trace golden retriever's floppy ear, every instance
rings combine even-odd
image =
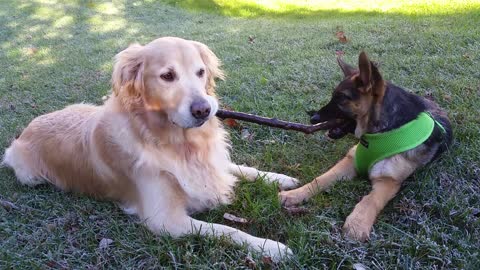
[[[112,75],[112,87],[113,93],[117,96],[122,93],[131,96],[139,96],[143,90],[144,86],[143,78],[144,64],[144,58],[142,52],[143,46],[136,44],[132,44],[126,49],[116,55]]]
[[[195,46],[197,47],[200,52],[201,57],[203,61],[206,66],[206,70],[208,78],[207,79],[207,92],[210,96],[215,94],[215,79],[218,78],[223,80],[225,76],[223,72],[220,68],[221,64],[220,60],[217,57],[207,46],[199,42],[192,41]]]

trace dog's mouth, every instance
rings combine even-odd
[[[327,136],[332,139],[339,139],[345,136],[349,133],[354,133],[356,126],[356,121],[352,119],[340,117],[340,118],[335,117],[333,118],[323,116],[317,112],[313,111],[307,112],[311,116],[310,120],[311,124],[326,123],[330,127],[327,132]]]
[[[182,128],[186,129],[191,128],[196,128],[200,127],[204,124],[209,120],[207,117],[206,119],[196,120],[192,123],[191,122],[188,126],[184,125],[183,125],[172,120],[170,120],[171,123],[176,126]]]

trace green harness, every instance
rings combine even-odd
[[[362,135],[356,149],[354,161],[357,173],[361,175],[367,175],[372,166],[379,161],[399,153],[415,148],[427,140],[434,130],[435,123],[437,123],[442,130],[444,130],[443,126],[436,121],[427,112],[421,112],[417,118],[396,129],[382,133],[368,134]]]

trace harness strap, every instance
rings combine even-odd
[[[396,129],[382,133],[366,134],[362,135],[357,146],[354,160],[355,168],[358,174],[367,175],[372,166],[379,161],[389,157],[406,151],[415,148],[427,140],[433,132],[435,124],[439,126],[443,132],[446,132],[443,126],[437,121],[427,112],[422,112],[413,120]]]

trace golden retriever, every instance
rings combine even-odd
[[[32,186],[48,182],[63,190],[78,192],[118,202],[127,213],[138,215],[153,233],[166,232],[176,237],[192,233],[215,236],[229,236],[235,243],[246,244],[252,249],[275,259],[291,254],[291,250],[279,242],[255,237],[237,229],[222,225],[208,223],[191,218],[190,214],[230,202],[234,185],[241,176],[254,181],[260,174],[270,181],[277,181],[281,189],[294,188],[299,181],[285,175],[259,171],[255,169],[233,164],[229,155],[229,145],[226,132],[215,115],[218,108],[218,102],[214,94],[215,79],[223,77],[218,59],[210,49],[202,43],[171,37],[162,37],[144,46],[137,44],[131,45],[116,56],[112,77],[112,96],[101,106],[78,104],[35,118],[5,152],[3,163],[12,168],[21,183]]]

